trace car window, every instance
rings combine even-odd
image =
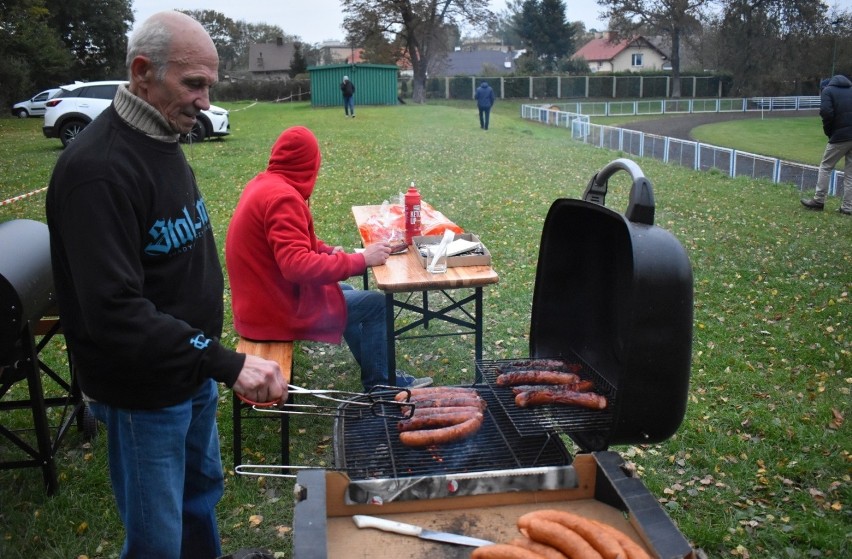
[[[80,88],[81,92],[78,96],[88,98],[107,99],[112,100],[115,96],[117,88],[117,84],[110,84],[106,85],[101,85],[89,86]]]
[[[42,92],[34,97],[32,100],[34,102],[38,102],[45,101],[48,99],[49,95],[50,92]]]

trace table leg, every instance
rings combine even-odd
[[[395,346],[395,336],[396,338],[394,319],[394,297],[393,293],[386,293],[385,309],[386,325],[386,330],[388,377],[388,385],[392,386],[396,386],[396,382],[395,373],[396,369]]]

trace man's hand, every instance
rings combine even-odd
[[[382,242],[371,244],[366,246],[363,253],[367,267],[384,265],[391,253],[390,243]]]
[[[245,362],[233,387],[233,391],[247,399],[258,403],[281,402],[286,401],[288,394],[287,384],[278,364],[274,361],[267,360],[257,356],[247,354]]]

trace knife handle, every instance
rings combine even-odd
[[[412,536],[419,536],[424,528],[418,526],[366,515],[353,515],[353,520],[358,528],[374,528],[385,531]]]

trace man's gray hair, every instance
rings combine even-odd
[[[162,81],[165,77],[173,34],[171,29],[161,19],[153,17],[145,21],[132,35],[129,40],[126,61],[126,66],[129,73],[131,63],[135,57],[142,55],[148,57],[156,70],[156,79]]]

